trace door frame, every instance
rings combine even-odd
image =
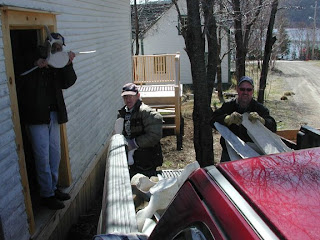
[[[21,130],[17,96],[13,62],[11,41],[10,34],[10,30],[14,30],[33,29],[40,30],[40,34],[43,41],[46,36],[46,31],[44,26],[47,25],[52,32],[56,32],[57,28],[56,17],[57,13],[38,10],[19,8],[20,7],[2,6],[0,8],[1,13],[2,31],[4,49],[5,65],[7,80],[9,91],[14,129],[16,138],[17,152],[24,197],[28,221],[30,234],[34,234],[36,229],[31,199],[26,166],[24,150]],[[60,124],[61,140],[61,159],[59,171],[59,184],[66,187],[71,185],[72,180],[66,129],[66,124]]]

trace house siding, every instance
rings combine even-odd
[[[147,55],[158,54],[162,54],[166,53],[173,54],[180,51],[180,76],[181,84],[191,84],[192,82],[190,61],[186,52],[184,49],[185,47],[185,43],[183,37],[180,35],[178,35],[178,30],[176,26],[178,26],[178,15],[175,6],[173,5],[147,32],[144,36],[143,42],[144,54]],[[182,15],[187,15],[185,3],[180,4],[179,0],[180,10]]]
[[[180,64],[181,68],[180,72],[181,84],[192,84],[191,66],[189,58],[185,50],[184,51],[185,45],[184,38],[180,35],[178,35],[178,14],[175,6],[173,5],[145,34],[143,40],[143,50],[141,49],[145,55],[160,54],[168,53],[173,54],[179,51],[181,55],[180,60]],[[229,69],[228,64],[228,60],[227,56],[223,59],[222,66],[222,83],[229,83],[228,71]],[[186,1],[178,1],[180,11],[181,15],[187,15]],[[222,41],[222,52],[223,54],[228,46],[228,40],[225,36]]]
[[[0,239],[29,239],[27,216],[25,211],[24,198],[22,190],[21,179],[19,171],[18,156],[16,151],[15,134],[13,129],[12,114],[10,106],[10,99],[5,67],[3,49],[3,42],[2,31],[0,31],[0,230]]]
[[[74,51],[97,50],[95,54],[84,54],[76,56],[73,63],[78,79],[74,86],[64,91],[64,95],[68,113],[69,120],[66,126],[73,183],[70,189],[79,182],[83,181],[82,176],[87,167],[104,148],[111,135],[117,114],[117,109],[121,107],[123,103],[119,93],[123,84],[131,81],[131,43],[130,6],[128,0],[113,0],[103,1],[99,0],[85,1],[69,0],[43,1],[31,0],[25,1],[15,0],[0,1],[0,4],[16,7],[23,8],[27,11],[32,9],[57,13],[57,30],[65,37],[66,45],[65,49]],[[0,172],[0,215],[1,213],[0,239],[29,239],[27,216],[25,212],[25,208],[15,140],[15,134],[13,127],[11,106],[5,67],[3,48],[2,31],[0,31]],[[3,232],[1,237],[1,227]]]

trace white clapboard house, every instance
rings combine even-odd
[[[180,62],[181,66],[180,77],[181,84],[192,84],[191,68],[189,59],[185,50],[185,43],[180,31],[181,25],[178,20],[178,14],[175,5],[171,3],[150,3],[146,4],[137,4],[139,27],[139,55],[148,55],[171,54],[180,53]],[[221,66],[222,68],[222,82],[225,86],[231,83],[230,76],[230,54],[227,54],[223,59]],[[223,30],[221,36],[222,46],[221,55],[228,52],[230,41],[228,31]],[[178,3],[181,15],[184,22],[181,24],[187,24],[187,9],[185,0],[179,0]],[[133,39],[135,39],[135,14],[134,6],[131,6]],[[135,43],[133,40],[133,53],[135,53]]]
[[[0,239],[8,240],[47,239],[65,239],[67,232],[71,225],[75,223],[80,215],[85,213],[97,195],[97,191],[102,186],[105,167],[105,157],[107,150],[107,143],[111,136],[117,114],[117,109],[123,105],[120,95],[122,86],[127,82],[131,82],[132,76],[130,6],[129,0],[110,0],[106,1],[96,0],[85,1],[75,0],[0,0],[1,29],[0,34]],[[46,35],[45,26],[64,35],[67,50],[78,51],[96,50],[96,53],[76,56],[74,66],[78,79],[74,86],[64,91],[64,95],[69,118],[69,122],[61,126],[61,133],[62,156],[60,168],[60,183],[71,196],[71,200],[65,202],[66,207],[58,211],[48,210],[40,206],[37,191],[33,161],[30,151],[30,144],[24,134],[24,128],[20,122],[16,83],[19,79],[20,73],[26,70],[24,63],[24,57],[27,52],[45,39]]]

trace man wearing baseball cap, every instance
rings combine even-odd
[[[268,109],[260,103],[253,99],[254,83],[253,78],[246,76],[244,76],[239,79],[237,86],[237,90],[238,96],[230,101],[223,103],[223,105],[213,113],[213,116],[211,120],[211,125],[214,126],[214,123],[217,122],[226,126],[236,135],[245,142],[252,142],[251,138],[248,136],[246,128],[242,124],[242,114],[248,111],[249,115],[249,120],[253,122],[256,121],[260,121],[264,125],[270,130],[274,132],[276,131],[276,124],[275,120],[271,117]],[[226,147],[225,141],[221,136],[220,142],[222,149],[221,162],[230,161],[230,159]]]
[[[19,108],[21,121],[25,126],[29,140],[31,144],[35,162],[37,178],[41,200],[41,204],[53,210],[61,209],[65,207],[63,201],[70,199],[70,195],[61,191],[58,187],[59,169],[61,155],[60,136],[60,124],[68,122],[68,117],[62,89],[67,89],[75,84],[77,77],[73,67],[73,63],[74,53],[69,52],[69,63],[65,66],[61,68],[55,68],[48,65],[47,57],[50,52],[53,54],[62,50],[65,43],[62,35],[58,33],[51,33],[43,45],[38,47],[39,52],[33,65],[38,67],[33,71],[26,75],[21,77],[18,82],[19,102]]]
[[[130,177],[131,177],[138,173],[144,174],[149,177],[152,176],[156,176],[156,168],[162,165],[163,159],[160,141],[162,137],[162,125],[163,119],[161,114],[142,102],[138,88],[134,83],[128,83],[123,86],[121,95],[123,98],[125,106],[119,110],[118,118],[123,118],[124,120],[122,133],[126,138],[128,143],[127,148],[128,152],[135,150],[133,156],[133,163],[129,162],[129,167]]]

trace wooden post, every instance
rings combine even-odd
[[[181,122],[181,101],[180,90],[181,92],[180,85],[180,54],[178,51],[175,57],[175,85],[176,83],[175,90],[175,121],[176,127],[175,132],[176,130],[177,146],[177,150],[182,150],[182,141]]]
[[[16,88],[14,72],[13,66],[12,51],[10,36],[9,16],[8,10],[2,7],[1,16],[2,28],[4,51],[4,56],[6,60],[6,69],[8,84],[11,105],[13,125],[16,137],[15,142],[16,142],[18,158],[20,170],[21,179],[23,190],[26,211],[28,219],[30,235],[35,232],[35,225],[31,199],[30,194],[29,184],[27,174],[25,159],[23,144],[18,107]]]
[[[61,124],[60,127],[61,148],[61,159],[59,169],[59,185],[60,185],[64,187],[68,187],[71,185],[72,181],[71,169],[70,165],[69,156],[68,145],[66,129],[66,124]]]

